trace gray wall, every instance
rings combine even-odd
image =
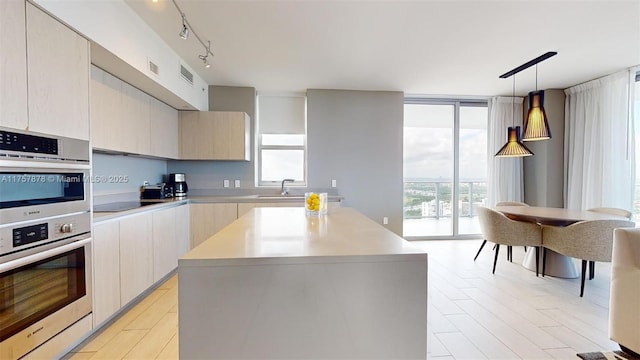
[[[163,182],[163,177],[167,172],[167,164],[166,160],[151,159],[139,157],[98,153],[93,153],[92,165],[93,173],[93,188],[94,194],[98,196],[103,195],[120,193],[139,192],[141,184],[146,181],[152,184]],[[119,182],[112,179],[120,179],[122,175],[128,177],[128,181],[124,182]],[[94,180],[103,178],[107,180],[106,182]]]
[[[403,186],[403,118],[404,96],[403,92],[388,92],[311,89],[307,91],[307,118],[308,168],[309,188],[325,188],[331,185],[331,180],[336,179],[339,193],[345,197],[344,206],[353,207],[380,224],[385,216],[389,218],[388,228],[397,234],[402,236]]]
[[[241,189],[255,189],[254,164],[254,144],[256,105],[256,90],[252,87],[209,86],[209,111],[242,111],[247,113],[251,120],[251,152],[252,160],[248,162],[244,161],[168,161],[168,169],[169,173],[185,173],[190,190],[195,189],[223,189],[223,180],[230,180],[230,187],[224,190],[234,191],[234,180],[241,180]]]
[[[524,201],[528,204],[534,206],[563,207],[564,159],[564,107],[565,95],[563,90],[554,89],[545,91],[544,107],[547,115],[552,136],[550,140],[527,142],[525,143],[533,152],[535,156],[524,158]],[[528,104],[525,104],[525,115],[528,110]]]

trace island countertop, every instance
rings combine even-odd
[[[199,260],[219,260],[268,263],[288,263],[332,261],[349,261],[347,257],[370,255],[389,256],[415,254],[425,254],[425,252],[351,208],[339,208],[331,209],[328,214],[317,216],[306,216],[304,208],[284,207],[280,208],[257,208],[237,220],[186,254],[181,259],[183,265],[196,265]]]

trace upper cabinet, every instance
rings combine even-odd
[[[0,1],[0,39],[2,49],[9,50],[0,52],[0,126],[88,140],[89,136],[89,48],[87,40],[31,4],[20,1]]]
[[[89,46],[87,40],[28,2],[26,6],[27,64],[27,75],[29,129],[38,132],[89,140]],[[14,33],[19,33],[17,28]]]
[[[178,158],[178,113],[175,109],[152,97],[97,67],[91,66],[91,118],[92,140],[93,147],[97,149],[168,158]]]
[[[25,32],[25,1],[0,1],[0,48],[3,49],[0,53],[0,126],[24,130],[28,129],[27,106],[26,39]]]
[[[208,112],[192,111],[179,111],[179,133],[180,159],[191,160],[235,160],[250,161],[250,118],[245,112],[212,111]]]

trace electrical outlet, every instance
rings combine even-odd
[[[229,186],[229,180],[223,180],[223,186],[224,188],[228,188]]]
[[[235,180],[234,183],[234,187],[236,188],[240,188],[240,180]]]
[[[383,217],[383,223],[384,225],[388,225],[388,217]]]
[[[332,181],[331,179],[331,186],[332,188],[336,188],[337,186],[337,180],[333,179]]]

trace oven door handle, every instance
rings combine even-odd
[[[84,239],[76,241],[57,247],[34,254],[0,264],[0,273],[2,273],[26,265],[31,264],[38,261],[46,259],[56,255],[64,253],[71,250],[77,249],[86,245],[91,242],[91,237],[89,237]]]
[[[85,163],[74,163],[66,162],[59,160],[48,160],[44,161],[26,160],[0,160],[0,167],[5,168],[13,168],[17,169],[28,168],[47,170],[48,169],[55,171],[56,170],[68,170],[66,171],[75,170],[81,170],[79,171],[88,170],[92,167]]]

